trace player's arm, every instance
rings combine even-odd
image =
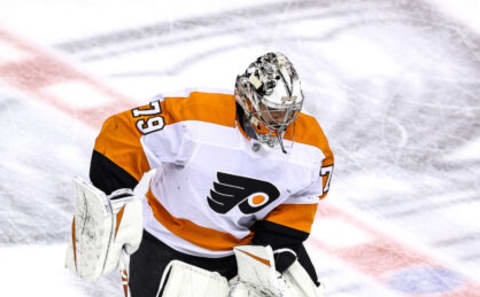
[[[141,131],[137,128],[136,123],[142,118],[134,117],[134,111],[127,111],[108,118],[105,122],[96,140],[90,166],[90,178],[93,184],[108,195],[117,189],[126,188],[133,189],[138,183],[144,173],[150,170],[146,156],[140,141],[142,135]]]
[[[281,273],[285,270],[297,259],[307,271],[314,282],[317,282],[317,277],[315,271],[302,243],[309,237],[316,213],[319,200],[325,198],[329,191],[333,170],[333,155],[329,149],[324,151],[325,158],[324,158],[316,181],[302,192],[288,199],[285,203],[278,206],[272,211],[262,220],[255,223],[253,227],[254,235],[252,239],[252,244],[263,245],[270,245],[276,253],[276,264],[277,268]]]
[[[327,140],[321,128],[313,117],[305,117],[306,123],[299,123],[309,127],[309,133],[304,137],[303,142],[311,144],[318,148],[322,155],[322,159],[318,161],[319,167],[315,179],[312,184],[300,192],[295,194],[268,214],[263,220],[259,221],[254,224],[254,236],[252,240],[252,244],[271,245],[274,250],[284,249],[287,248],[293,250],[298,256],[300,261],[302,261],[302,254],[306,254],[303,249],[303,242],[308,238],[315,216],[318,202],[326,197],[329,191],[332,178],[334,163],[334,157]]]
[[[314,282],[317,282],[317,276],[303,245],[303,242],[308,238],[317,208],[317,204],[283,204],[275,208],[265,219],[255,223],[253,229],[254,234],[251,243],[255,245],[270,245],[274,251],[276,268],[279,272],[283,272],[288,269],[293,262],[297,259],[307,271]]]
[[[138,183],[144,173],[151,169],[141,143],[141,137],[148,132],[154,132],[163,119],[160,115],[160,101],[155,101],[149,105],[112,116],[106,120],[96,140],[91,162],[90,175],[91,183],[75,179],[76,208],[72,228],[72,241],[67,251],[67,266],[82,278],[89,280],[96,280],[101,276],[117,268],[121,263],[120,259],[123,252],[131,255],[138,247],[141,239],[143,227],[142,205],[139,198],[133,193],[133,189]]]

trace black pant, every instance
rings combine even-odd
[[[237,267],[234,255],[222,258],[209,258],[197,257],[181,253],[169,247],[157,239],[152,235],[144,231],[142,241],[138,251],[131,256],[130,260],[129,285],[132,297],[155,297],[158,290],[161,278],[165,268],[170,261],[176,259],[210,271],[215,271],[229,279],[233,278],[237,273]]]
[[[152,235],[144,231],[142,241],[138,251],[130,257],[129,277],[129,285],[132,297],[155,297],[159,288],[160,281],[166,266],[172,260],[176,259],[210,271],[216,271],[228,279],[230,279],[237,275],[237,266],[235,256],[230,256],[222,258],[211,258],[197,257],[181,253],[169,247],[157,239]],[[306,252],[302,245],[300,253],[297,252],[298,260],[316,282],[316,277],[315,272]]]

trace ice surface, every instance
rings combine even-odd
[[[320,276],[326,283],[328,296],[431,296],[480,296],[480,219],[480,43],[477,4],[473,1],[279,1],[182,1],[36,1],[18,0],[0,3],[0,149],[2,155],[0,167],[0,260],[2,264],[2,290],[14,296],[27,296],[36,282],[51,284],[37,287],[45,296],[121,296],[122,292],[116,274],[96,284],[84,284],[62,270],[63,252],[73,211],[71,177],[77,175],[87,177],[91,149],[101,121],[107,114],[145,102],[155,94],[180,95],[191,89],[232,91],[234,78],[252,59],[268,50],[283,51],[294,62],[303,82],[307,111],[317,117],[329,139],[336,158],[334,177],[329,195],[319,208],[319,217],[308,245]],[[63,65],[72,65],[75,71]]]

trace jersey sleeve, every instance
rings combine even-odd
[[[310,137],[310,143],[314,144],[321,152],[322,159],[319,159],[316,163],[319,167],[315,173],[316,177],[311,184],[301,191],[291,196],[280,205],[270,212],[263,220],[259,221],[254,224],[254,237],[251,241],[255,244],[270,244],[274,249],[286,247],[294,249],[298,248],[309,236],[316,213],[319,201],[327,196],[329,190],[332,177],[334,162],[334,157],[327,140],[321,129],[317,123],[317,129],[312,129],[315,135]],[[315,127],[313,124],[309,127]]]
[[[121,188],[134,188],[137,184],[145,172],[149,171],[150,167],[140,141],[142,135],[135,125],[135,121],[130,110],[122,113],[111,116],[105,121],[99,134],[96,139],[90,167],[90,179],[95,186],[103,191],[108,195],[115,190]]]
[[[323,151],[325,157],[322,160],[320,168],[318,168],[317,177],[315,181],[304,190],[291,196],[287,201],[287,203],[295,203],[293,204],[306,203],[308,204],[313,203],[317,203],[319,199],[324,199],[327,195],[329,191],[333,173],[334,163],[333,154],[328,146]]]
[[[173,163],[180,165],[186,162],[194,151],[183,121],[193,120],[219,123],[229,126],[234,126],[234,109],[226,107],[233,101],[224,99],[232,96],[217,94],[205,104],[201,94],[194,92],[188,97],[168,97],[156,96],[150,104],[115,115],[106,120],[96,141],[92,158],[90,173],[90,177],[93,184],[108,194],[119,188],[134,188],[145,172],[168,163]],[[222,114],[210,114],[213,105],[213,110],[222,110]],[[205,105],[209,108],[198,108]]]
[[[90,167],[90,179],[95,186],[108,194],[119,188],[134,188],[147,171],[175,158],[178,145],[178,131],[165,131],[167,126],[171,121],[165,101],[162,96],[156,96],[152,102],[146,105],[111,116],[105,121],[99,134],[96,139]]]

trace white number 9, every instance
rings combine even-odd
[[[165,119],[161,116],[155,116],[152,115],[157,115],[162,112],[161,108],[160,101],[155,101],[150,103],[150,109],[141,109],[137,108],[132,110],[132,114],[135,119],[135,117],[146,116],[154,116],[150,117],[145,120],[141,119],[136,122],[136,126],[139,131],[143,134],[148,134],[157,131],[162,130],[165,126]]]
[[[158,117],[153,117],[149,118],[145,121],[146,120],[139,120],[135,123],[139,131],[143,134],[148,134],[153,132],[158,131],[163,129],[165,125],[164,118],[160,116],[156,116]]]

